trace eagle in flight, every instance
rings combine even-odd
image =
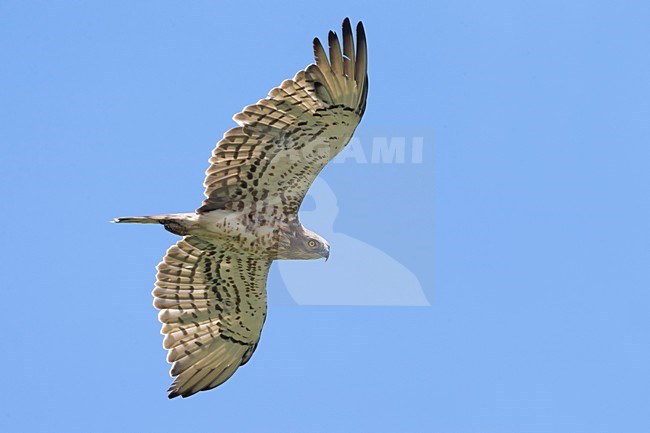
[[[204,183],[206,199],[194,213],[117,218],[115,223],[161,224],[167,230],[184,238],[169,249],[159,266],[153,295],[164,337],[163,346],[168,350],[167,361],[172,364],[170,375],[175,378],[168,397],[187,396],[222,385],[241,366],[247,363],[257,347],[266,315],[266,279],[273,260],[327,258],[331,249],[326,240],[301,225],[298,216],[300,205],[314,179],[327,163],[346,146],[364,113],[368,88],[366,40],[362,22],[356,26],[356,49],[350,22],[346,17],[342,27],[342,49],[336,33],[329,31],[329,59],[319,39],[313,41],[315,62],[271,91],[267,97],[247,107],[233,117],[238,126],[227,131],[214,149]]]

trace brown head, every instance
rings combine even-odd
[[[303,227],[300,223],[290,224],[290,229],[283,233],[279,243],[278,254],[276,259],[307,260],[324,258],[328,259],[330,251],[329,243],[323,238],[317,234]]]

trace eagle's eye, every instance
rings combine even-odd
[[[312,248],[316,246],[317,245],[316,241],[312,240],[309,240],[307,244],[308,244],[308,246]]]

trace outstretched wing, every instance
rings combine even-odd
[[[329,60],[319,40],[314,40],[315,63],[297,73],[293,79],[284,81],[280,86],[271,90],[268,97],[253,105],[246,107],[233,118],[240,126],[227,131],[213,152],[204,185],[206,198],[197,212],[202,213],[217,209],[242,209],[247,205],[272,207],[285,215],[296,213],[311,183],[324,166],[348,143],[365,110],[368,85],[367,74],[367,53],[365,33],[361,22],[356,28],[357,44],[355,49],[350,20],[346,19],[343,24],[343,51],[335,33],[329,32]]]
[[[239,367],[247,362],[256,348],[266,315],[266,282],[270,261],[225,251],[213,244],[189,235],[170,248],[163,260],[158,266],[157,282],[154,291],[154,306],[160,310],[159,319],[163,324],[161,333],[165,335],[163,345],[168,351],[167,361],[173,363],[170,373],[175,379],[170,389],[169,399],[178,396],[187,397],[200,391],[214,388],[228,379]]]

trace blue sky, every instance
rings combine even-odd
[[[650,7],[647,2],[581,1],[461,1],[400,2],[329,1],[318,6],[278,1],[247,5],[213,1],[177,2],[0,2],[0,186],[4,247],[1,251],[4,335],[3,390],[0,400],[0,430],[28,432],[205,431],[224,432],[300,432],[581,433],[650,431],[650,270],[650,122]],[[307,305],[295,299],[276,265],[269,278],[270,312],[255,357],[221,388],[183,400],[168,401],[165,391],[170,380],[151,294],[156,265],[175,237],[156,227],[124,227],[107,224],[115,216],[191,211],[202,201],[202,178],[212,146],[232,124],[232,115],[311,62],[311,38],[337,29],[345,16],[365,22],[369,46],[370,90],[366,115],[358,132],[362,150],[370,153],[373,138],[404,137],[407,153],[419,138],[423,146],[421,162],[364,164],[352,158],[326,168],[321,177],[335,194],[338,213],[326,232],[382,252],[415,276],[430,307]],[[358,272],[348,270],[350,290],[390,271],[361,254]],[[332,255],[345,255],[344,241],[332,244]],[[321,280],[305,273],[305,291]],[[299,273],[299,263],[286,270]]]

